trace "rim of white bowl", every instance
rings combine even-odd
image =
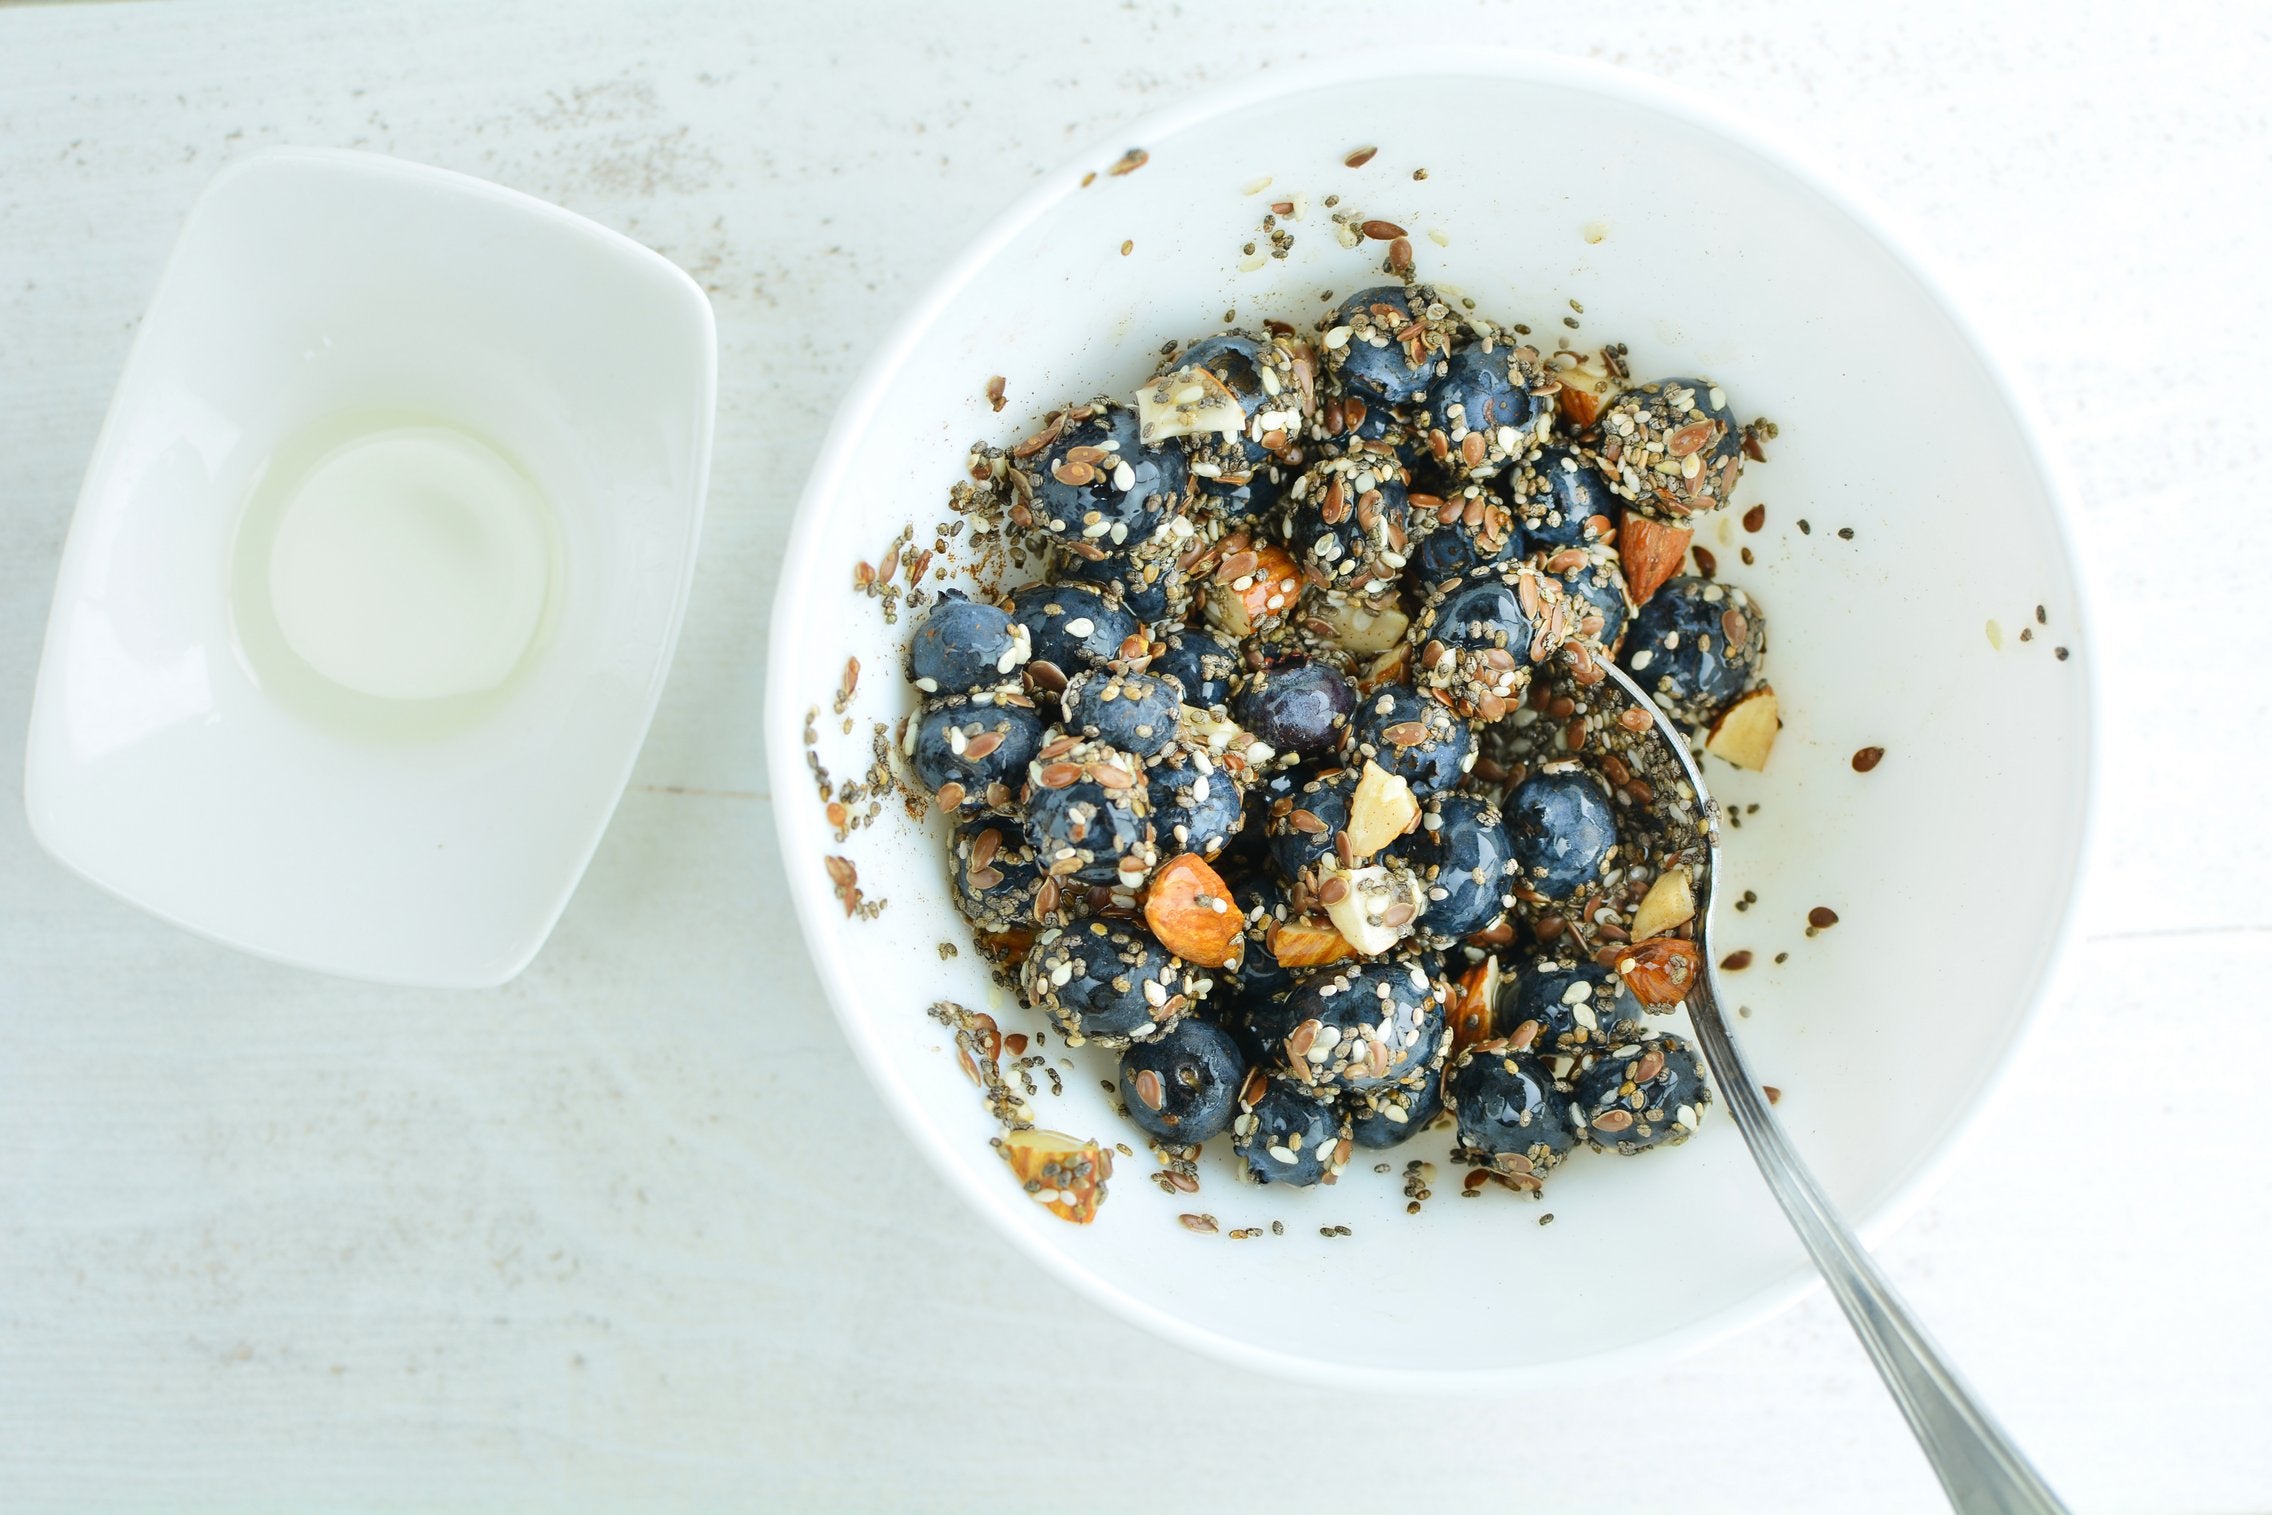
[[[835,415],[798,502],[771,620],[766,715],[768,764],[776,783],[802,766],[801,719],[790,693],[799,670],[788,665],[795,630],[814,624],[810,603],[834,579],[800,571],[822,541],[822,502],[841,491],[852,462],[847,443],[871,421],[885,382],[967,283],[1042,215],[1119,156],[1126,144],[1163,140],[1215,117],[1292,94],[1359,79],[1468,76],[1575,87],[1685,121],[1791,177],[1887,251],[1955,328],[2009,411],[2050,502],[2057,563],[2071,593],[2075,626],[2067,639],[2083,679],[2082,779],[2059,918],[2028,975],[2030,989],[2002,1049],[1978,1069],[1947,1137],[1913,1164],[1869,1214],[1851,1218],[1866,1243],[1876,1247],[1936,1189],[1978,1131],[1980,1118],[2046,1020],[2044,1012],[2074,955],[2080,891],[2095,841],[2099,796],[2102,709],[2090,611],[2071,528],[2073,489],[2033,399],[1927,253],[1878,203],[1799,150],[1777,142],[1717,102],[1629,70],[1549,53],[1480,49],[1452,61],[1420,51],[1291,65],[1244,82],[1203,91],[1128,124],[1050,172],[980,233],[928,287],[861,371]],[[947,1151],[948,1135],[931,1127],[881,1050],[874,1030],[849,1008],[862,997],[829,913],[837,904],[816,871],[787,868],[786,859],[820,842],[816,810],[777,820],[777,838],[803,936],[840,1024],[873,1084],[926,1161],[1020,1250],[1060,1281],[1128,1321],[1203,1355],[1298,1382],[1410,1393],[1441,1393],[1579,1381],[1691,1354],[1782,1312],[1822,1281],[1804,1261],[1734,1303],[1657,1337],[1588,1356],[1502,1369],[1388,1369],[1324,1361],[1219,1335],[1130,1295],[1005,1219],[1001,1198]]]

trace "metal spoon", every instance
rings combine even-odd
[[[1688,869],[1695,903],[1694,936],[1703,967],[1686,1001],[1697,1043],[1762,1174],[1876,1366],[1958,1511],[2057,1515],[2066,1508],[1948,1364],[1792,1150],[1761,1087],[1747,1065],[1721,1011],[1709,938],[1718,852],[1717,812],[1682,734],[1667,715],[1620,668],[1582,658],[1548,675],[1557,718],[1540,733],[1562,731],[1564,704],[1584,723],[1586,747],[1597,758],[1610,757],[1651,786],[1626,816],[1653,823],[1653,833],[1636,839],[1664,861]],[[1538,743],[1534,755],[1544,760],[1548,746]],[[1646,725],[1625,712],[1646,712]],[[1583,923],[1572,923],[1583,942]]]

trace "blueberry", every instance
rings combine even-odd
[[[909,641],[906,656],[907,677],[925,694],[961,694],[1011,678],[1030,655],[1032,640],[1024,627],[1014,622],[1006,611],[948,588],[918,625]]]
[[[1550,445],[1541,449],[1512,475],[1510,487],[1512,506],[1533,551],[1586,546],[1612,537],[1618,512],[1615,499],[1602,475],[1574,449]]]
[[[1203,369],[1221,382],[1239,404],[1247,425],[1235,439],[1216,432],[1190,436],[1193,479],[1199,491],[1221,502],[1227,515],[1244,518],[1262,513],[1274,504],[1287,476],[1261,438],[1274,432],[1290,441],[1306,429],[1301,386],[1295,375],[1293,354],[1276,342],[1234,331],[1194,342],[1173,360],[1173,370]]]
[[[1029,706],[982,692],[975,696],[946,696],[926,701],[917,719],[912,761],[917,777],[950,810],[1006,809],[1026,767],[1042,744],[1046,728]]]
[[[1433,455],[1445,457],[1449,466],[1471,477],[1493,474],[1526,455],[1547,436],[1553,420],[1552,402],[1532,392],[1547,381],[1532,349],[1514,346],[1495,338],[1480,338],[1452,352],[1414,421]]]
[[[1367,289],[1349,297],[1337,311],[1335,327],[1325,336],[1328,368],[1340,382],[1395,405],[1418,400],[1435,380],[1451,342],[1452,323],[1431,292],[1391,285]],[[1402,335],[1416,325],[1421,329],[1407,339]]]
[[[1678,1145],[1694,1133],[1712,1096],[1696,1053],[1682,1037],[1660,1034],[1597,1056],[1581,1069],[1573,1082],[1572,1122],[1596,1150],[1629,1154],[1661,1146]]]
[[[1443,948],[1496,925],[1513,903],[1517,879],[1514,869],[1515,852],[1498,810],[1478,796],[1455,792],[1436,796],[1424,811],[1421,832],[1400,845],[1426,887],[1427,902],[1420,924],[1423,940]]]
[[[1194,589],[1178,560],[1180,543],[1165,533],[1159,539],[1138,548],[1092,556],[1082,552],[1064,551],[1056,555],[1056,576],[1060,582],[1070,580],[1116,591],[1124,609],[1141,623],[1176,622],[1189,612]]]
[[[1331,769],[1307,780],[1293,795],[1273,802],[1264,827],[1272,859],[1287,882],[1310,880],[1317,864],[1336,855],[1336,839],[1349,825],[1351,801],[1360,778],[1358,770]]]
[[[1236,968],[1224,972],[1238,984],[1243,1000],[1268,997],[1292,986],[1293,973],[1279,964],[1270,946],[1272,933],[1291,916],[1284,885],[1270,874],[1258,872],[1232,882],[1232,897],[1245,919],[1244,955]]]
[[[1692,726],[1706,726],[1750,687],[1758,676],[1767,645],[1765,615],[1741,588],[1692,575],[1669,579],[1631,619],[1620,661],[1639,685],[1676,719]]]
[[[1148,669],[1152,674],[1173,677],[1181,687],[1184,703],[1203,709],[1228,708],[1232,676],[1242,667],[1238,641],[1204,627],[1182,627],[1165,633]]]
[[[1506,830],[1518,868],[1517,883],[1545,900],[1565,901],[1598,883],[1619,839],[1610,801],[1600,782],[1572,761],[1549,764],[1526,777],[1507,797]]]
[[[1553,633],[1565,616],[1560,587],[1526,563],[1481,566],[1431,589],[1413,626],[1412,641],[1420,650],[1414,666],[1414,681],[1426,692],[1442,691],[1461,715],[1488,721],[1500,720],[1515,706],[1529,682],[1533,663],[1553,654],[1559,642]]]
[[[1049,692],[1062,687],[1063,678],[1082,668],[1101,666],[1123,657],[1123,644],[1141,636],[1142,627],[1135,616],[1122,605],[1117,595],[1086,583],[1045,582],[1026,585],[1008,595],[1009,614],[1029,633],[1031,652],[1028,675],[1034,677],[1033,664],[1046,663],[1058,677]]]
[[[1673,523],[1727,504],[1743,468],[1742,433],[1721,389],[1707,378],[1671,378],[1625,390],[1612,398],[1603,409],[1595,430],[1594,460],[1612,491],[1641,513]],[[1672,473],[1656,466],[1667,461],[1677,465]]]
[[[1398,1145],[1423,1131],[1441,1115],[1443,1108],[1442,1083],[1439,1077],[1430,1077],[1408,1086],[1395,1086],[1342,1096],[1341,1105],[1350,1122],[1351,1136],[1358,1147],[1381,1151]]]
[[[1178,687],[1148,673],[1093,668],[1071,676],[1060,698],[1063,726],[1074,735],[1104,743],[1148,763],[1162,755],[1176,738],[1182,701]]]
[[[1286,1078],[1250,1079],[1233,1122],[1233,1150],[1255,1182],[1309,1186],[1337,1177],[1348,1156],[1348,1123],[1330,1103]]]
[[[1565,595],[1573,634],[1604,652],[1614,652],[1621,640],[1630,613],[1624,577],[1612,551],[1604,546],[1592,550],[1566,549],[1548,556],[1548,563],[1565,562],[1560,571],[1547,567]],[[1565,553],[1582,556],[1582,561],[1570,565],[1561,555]]]
[[[1424,590],[1451,578],[1463,576],[1477,566],[1517,561],[1529,550],[1525,534],[1493,482],[1461,483],[1442,496],[1439,504],[1429,508],[1416,504],[1409,518],[1409,528],[1417,537],[1409,553],[1407,576],[1415,588]]]
[[[1188,464],[1183,450],[1175,445],[1147,446],[1140,440],[1137,412],[1122,405],[1099,402],[1073,408],[1056,438],[1037,455],[1017,464],[1030,488],[1030,510],[1035,528],[1062,543],[1085,542],[1110,552],[1148,542],[1166,520],[1182,511],[1189,490]]]
[[[1281,762],[1334,757],[1342,748],[1356,699],[1354,686],[1344,674],[1324,662],[1302,659],[1274,668],[1249,672],[1236,681],[1231,713],[1241,727],[1269,746]]]
[[[1157,1141],[1194,1145],[1218,1135],[1230,1125],[1247,1064],[1231,1034],[1204,1020],[1187,1016],[1155,1040],[1137,1043],[1122,1054],[1119,1071],[1120,1091],[1130,1119]]]
[[[1289,492],[1286,515],[1287,547],[1313,580],[1331,588],[1377,595],[1388,591],[1402,575],[1407,560],[1409,508],[1405,469],[1393,457],[1367,451],[1322,459],[1307,470]]]
[[[1540,958],[1506,981],[1499,992],[1494,1023],[1512,1044],[1543,1054],[1574,1055],[1598,1051],[1646,1034],[1642,1006],[1612,969],[1593,963]]]
[[[1205,973],[1173,955],[1138,925],[1094,918],[1041,931],[1019,970],[1025,1003],[1043,1010],[1072,1045],[1087,1041],[1112,1050],[1157,1037],[1177,1022],[1212,985]]]
[[[1536,1183],[1537,1177],[1560,1162],[1576,1145],[1567,1096],[1557,1088],[1548,1067],[1534,1054],[1515,1051],[1502,1041],[1473,1044],[1460,1053],[1444,1076],[1445,1103],[1457,1122],[1456,1154],[1479,1161],[1506,1176]]]
[[[1369,759],[1391,774],[1405,778],[1414,797],[1422,800],[1460,784],[1475,757],[1473,730],[1439,701],[1422,695],[1407,683],[1384,684],[1359,697],[1351,727],[1349,760],[1354,767]]]
[[[1046,872],[1083,883],[1133,888],[1151,874],[1159,859],[1142,765],[1134,758],[1099,745],[1077,748],[1049,761],[1030,763],[1024,801],[1029,837]]]
[[[1331,1093],[1354,1092],[1419,1081],[1441,1068],[1452,1036],[1448,1018],[1449,990],[1416,962],[1402,957],[1340,963],[1302,973],[1266,1018],[1257,1012],[1254,1027],[1273,1057],[1273,1069],[1311,1088]]]
[[[959,823],[952,842],[950,870],[953,899],[965,917],[981,932],[996,933],[1036,924],[1035,902],[1046,877],[1034,856],[1023,825],[1013,817],[992,813],[973,816]]]
[[[1241,831],[1246,822],[1243,791],[1231,771],[1198,748],[1178,742],[1151,769],[1147,780],[1157,847],[1163,859],[1190,852],[1211,861],[1220,856],[1232,838]]]

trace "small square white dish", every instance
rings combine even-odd
[[[699,286],[661,256],[566,210],[460,174],[354,152],[286,148],[245,158],[217,175],[191,210],[127,362],[89,466],[62,560],[33,706],[24,786],[32,831],[55,857],[99,886],[177,925],[258,956],[363,979],[454,988],[504,983],[532,959],[574,890],[624,786],[667,674],[691,583],[710,458],[716,387],[715,323]]]

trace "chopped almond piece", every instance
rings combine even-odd
[[[1623,983],[1643,1005],[1660,1008],[1676,1005],[1686,1000],[1702,970],[1702,958],[1697,944],[1687,939],[1660,937],[1616,949],[1612,962]]]
[[[1392,775],[1369,759],[1365,764],[1350,802],[1349,820],[1346,831],[1351,859],[1361,862],[1370,858],[1381,848],[1410,832],[1420,822],[1420,807],[1403,776]]]
[[[1631,934],[1635,941],[1657,937],[1694,918],[1696,905],[1690,878],[1685,868],[1673,868],[1658,876],[1636,911],[1632,921]]]
[[[1224,632],[1241,638],[1292,613],[1303,589],[1301,573],[1291,556],[1276,544],[1264,544],[1226,557],[1216,568],[1208,592],[1209,618]]]
[[[1106,1195],[1106,1183],[1112,1168],[1112,1153],[1094,1142],[1083,1141],[1060,1132],[1030,1129],[1008,1132],[998,1148],[1028,1194],[1060,1218],[1078,1224],[1090,1224]]]
[[[1235,964],[1243,954],[1243,916],[1225,882],[1206,861],[1195,854],[1185,852],[1159,868],[1153,876],[1144,903],[1144,919],[1164,947],[1189,962],[1215,969]]]
[[[1331,923],[1314,918],[1306,917],[1282,922],[1272,930],[1268,940],[1272,954],[1283,967],[1302,968],[1320,966],[1354,956],[1354,951],[1350,944]]]
[[[1779,702],[1771,686],[1761,685],[1725,710],[1712,725],[1705,741],[1705,749],[1738,767],[1753,771],[1764,770],[1780,727]]]
[[[1630,598],[1635,607],[1643,606],[1663,584],[1678,573],[1693,536],[1692,527],[1671,526],[1630,510],[1624,511],[1618,539],[1618,551]]]

